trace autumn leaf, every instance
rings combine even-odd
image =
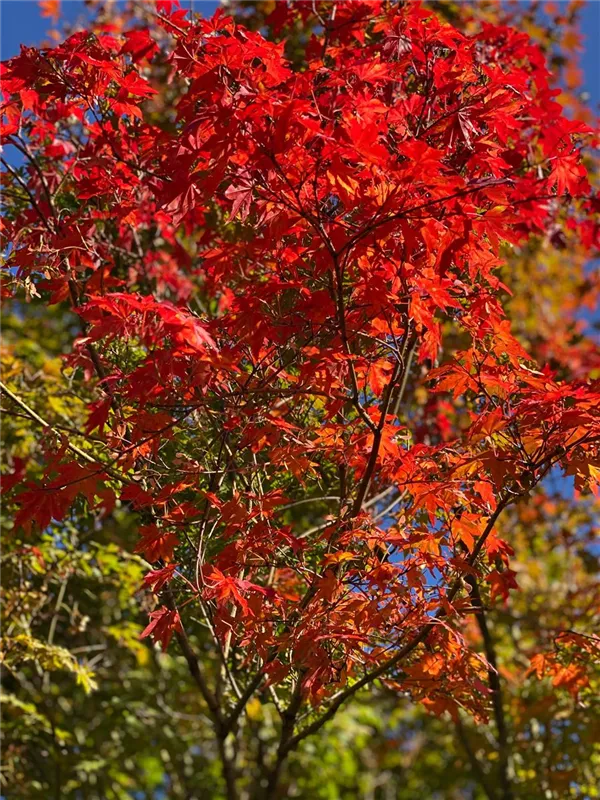
[[[160,642],[163,651],[166,651],[174,633],[181,632],[182,628],[179,612],[162,607],[150,613],[150,622],[140,635],[142,639],[150,636],[156,642]]]
[[[61,4],[60,0],[39,0],[38,4],[40,11],[40,15],[43,17],[51,17],[55,25],[60,16],[61,10]]]

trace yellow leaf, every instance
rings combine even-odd
[[[263,712],[262,705],[260,701],[257,697],[252,697],[249,701],[246,706],[246,713],[248,717],[251,721],[257,721],[261,720],[263,716]]]

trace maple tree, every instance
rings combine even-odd
[[[567,116],[543,53],[527,34],[482,16],[454,19],[418,3],[277,4],[267,10],[277,43],[222,12],[202,21],[167,1],[122,21],[102,21],[48,50],[26,48],[3,66],[3,136],[21,161],[4,160],[5,236],[11,244],[4,285],[10,303],[25,295],[44,323],[59,313],[61,331],[55,373],[59,393],[41,414],[42,385],[19,386],[18,358],[1,386],[10,412],[38,426],[16,449],[2,488],[15,508],[16,562],[44,575],[48,549],[67,526],[75,574],[92,557],[80,535],[128,519],[135,541],[121,567],[156,599],[138,633],[182,654],[211,723],[226,796],[281,797],[286,761],[366,687],[416,700],[430,712],[451,718],[487,797],[515,797],[501,673],[487,618],[521,590],[515,520],[553,512],[563,500],[546,497],[545,480],[556,468],[573,477],[577,493],[598,492],[600,423],[597,344],[576,326],[577,304],[595,301],[597,283],[580,270],[598,248],[598,202],[584,149],[595,133],[578,106]],[[579,699],[593,684],[599,646],[584,571],[571,595],[574,614],[547,605],[543,641],[525,644],[511,669]],[[528,319],[509,268],[520,263],[526,285],[533,260],[569,248],[572,283],[582,289],[568,309],[560,302],[542,327]],[[8,641],[6,663],[11,671],[35,655],[44,670],[66,669],[93,691],[91,668],[53,646],[56,615],[49,613],[46,644],[20,633]],[[480,726],[492,719],[497,743],[495,769],[483,769],[469,741],[465,712]],[[241,756],[248,729],[266,724],[255,703],[272,707],[266,744]],[[291,62],[284,51],[292,27],[305,33]],[[582,548],[579,535],[564,546]]]

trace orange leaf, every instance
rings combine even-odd
[[[38,4],[40,9],[40,15],[43,17],[47,17],[52,18],[53,22],[56,23],[60,16],[60,7],[61,3],[60,0],[40,0]]]

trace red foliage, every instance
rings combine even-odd
[[[564,115],[540,50],[515,29],[490,25],[468,37],[416,3],[341,2],[326,39],[314,37],[308,70],[293,71],[283,49],[221,14],[193,23],[169,3],[158,3],[159,25],[169,38],[158,45],[148,31],[77,33],[49,52],[26,48],[3,66],[4,139],[42,164],[26,170],[27,201],[7,224],[18,281],[34,281],[46,303],[70,302],[85,326],[67,361],[97,383],[86,430],[104,438],[112,454],[110,471],[85,463],[66,450],[51,459],[40,482],[18,486],[19,525],[43,527],[64,517],[80,493],[93,505],[112,492],[153,521],[141,527],[138,551],[158,567],[145,580],[157,593],[169,582],[179,601],[204,602],[226,649],[233,640],[272,682],[284,680],[292,667],[315,702],[334,692],[352,676],[385,673],[442,711],[457,701],[479,713],[487,699],[457,622],[465,606],[463,576],[482,573],[501,598],[517,586],[508,565],[511,547],[493,534],[494,522],[505,507],[528,492],[556,463],[577,475],[578,488],[592,487],[599,477],[600,389],[597,381],[562,382],[548,366],[536,364],[511,333],[503,308],[504,288],[496,275],[502,242],[519,247],[532,236],[565,225],[593,248],[598,246],[598,223],[580,150],[590,129]],[[162,58],[177,96],[170,124],[157,124],[152,111],[162,98],[146,77],[145,64]],[[182,630],[179,612],[160,607],[144,632],[167,646],[173,632]],[[327,504],[322,523],[303,531],[291,509],[311,499]],[[402,403],[415,380],[430,387],[430,402],[408,415]],[[399,660],[421,652],[426,640],[430,655],[397,675]],[[453,333],[462,343],[439,365],[442,343]],[[186,304],[193,290],[207,303],[200,318]],[[463,398],[468,418],[456,425],[454,401]],[[188,566],[186,581],[178,581],[172,558]]]

